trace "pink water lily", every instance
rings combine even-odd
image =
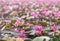
[[[14,4],[18,2],[18,0],[7,0],[10,2],[14,3]]]
[[[0,26],[2,23],[2,21],[0,21]]]
[[[5,11],[5,12],[2,13],[4,14],[9,14],[9,11]]]
[[[49,13],[45,11],[44,11],[41,13],[45,16],[49,16],[50,13]]]
[[[22,33],[24,33],[26,31],[22,29],[22,30],[19,31]]]
[[[14,32],[19,32],[19,30],[15,29]]]
[[[9,9],[10,7],[11,6],[7,5],[3,7],[6,9]]]
[[[34,30],[38,31],[42,31],[43,27],[41,26],[36,26],[35,25]]]
[[[7,20],[7,23],[10,24],[11,24],[11,20]]]
[[[41,33],[41,31],[36,31],[35,33],[36,35],[40,35]]]
[[[21,20],[18,19],[13,25],[16,27],[18,27],[21,21]]]
[[[19,22],[17,20],[13,25],[16,27],[20,26],[19,25]]]
[[[50,28],[54,31],[58,30],[57,26],[53,26]]]
[[[26,23],[25,26],[31,26],[31,24],[30,23]]]
[[[26,36],[26,34],[19,34],[20,39],[21,38],[25,38]]]
[[[37,13],[35,13],[32,15],[34,18],[38,18],[39,14]]]
[[[21,11],[24,9],[21,7],[18,9]]]
[[[18,18],[18,19],[21,23],[23,20],[23,18]]]
[[[53,16],[60,17],[60,10],[59,12],[54,12],[53,14],[55,15]]]

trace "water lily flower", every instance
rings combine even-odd
[[[19,34],[20,39],[21,38],[25,38],[26,36],[26,34]]]
[[[14,5],[13,8],[13,9],[17,10],[18,9],[18,5]]]
[[[2,24],[2,21],[0,21],[0,24]]]
[[[9,9],[8,11],[6,11],[2,14],[9,14]]]
[[[45,11],[44,11],[41,13],[45,16],[49,16],[50,13],[49,13]]]
[[[19,30],[15,29],[14,32],[19,32]]]
[[[22,30],[19,31],[22,33],[24,33],[26,31],[22,29]]]
[[[13,3],[15,4],[19,1],[17,0],[8,0],[8,1]]]
[[[9,9],[11,7],[9,5],[5,5],[4,7],[5,9]]]
[[[10,24],[11,24],[11,20],[7,20],[7,23]]]
[[[35,18],[38,18],[39,14],[37,13],[35,13],[31,15]]]
[[[58,30],[57,26],[53,26],[50,28],[54,31]]]
[[[24,9],[21,7],[18,9],[21,11]]]
[[[60,17],[60,10],[59,12],[54,12],[53,14],[55,15],[53,16]]]
[[[27,23],[26,22],[25,26],[31,26],[31,24]]]
[[[19,22],[16,21],[13,25],[16,27],[20,26],[19,25]]]
[[[41,31],[36,31],[35,33],[36,35],[40,35],[41,33]]]
[[[34,30],[38,31],[42,31],[43,27],[41,26],[36,26],[35,25]]]
[[[18,18],[18,19],[21,23],[23,20],[23,18]]]

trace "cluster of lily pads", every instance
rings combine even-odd
[[[53,3],[49,3],[43,2],[39,3],[35,2],[31,2],[27,4],[25,1],[23,5],[23,2],[14,3],[1,1],[0,10],[0,16],[1,14],[0,19],[0,28],[3,32],[3,30],[11,31],[17,33],[19,33],[18,37],[24,38],[30,36],[28,35],[33,35],[33,38],[35,36],[39,36],[43,33],[41,32],[47,30],[45,29],[49,30],[53,30],[53,32],[58,31],[56,30],[60,30],[59,29],[58,25],[60,24],[60,7]],[[4,3],[3,4],[3,2],[4,2]]]

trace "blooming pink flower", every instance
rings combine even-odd
[[[16,27],[20,26],[19,25],[19,22],[17,20],[13,25]]]
[[[0,24],[2,24],[2,21],[0,21]]]
[[[19,30],[15,29],[14,32],[19,32]]]
[[[56,31],[58,29],[57,26],[53,26],[50,28],[54,31]]]
[[[23,18],[18,18],[18,19],[21,23],[23,20]]]
[[[25,26],[31,26],[31,24],[27,23],[26,22]]]
[[[53,14],[55,15],[53,16],[60,17],[60,10],[59,12],[54,12]]]
[[[16,9],[14,10],[18,9],[18,6],[17,5],[12,7],[14,8],[12,9]]]
[[[7,5],[3,7],[6,9],[9,9],[11,7]]]
[[[24,9],[21,7],[18,9],[21,11]]]
[[[19,31],[22,33],[24,33],[26,31],[22,29],[22,30]]]
[[[41,26],[36,26],[33,28],[37,31],[42,31],[43,27]]]
[[[10,24],[11,22],[11,20],[8,20],[7,23]]]
[[[21,38],[25,38],[26,36],[26,34],[19,34],[20,39]]]
[[[9,14],[9,11],[6,11],[2,14]]]
[[[45,16],[49,16],[50,13],[49,13],[45,11],[44,11],[41,13]]]
[[[19,1],[17,0],[8,0],[8,1],[13,3],[15,4]]]
[[[38,18],[39,14],[37,13],[35,13],[32,15],[34,18]]]
[[[36,31],[35,33],[36,35],[40,35],[41,33],[41,31]]]

